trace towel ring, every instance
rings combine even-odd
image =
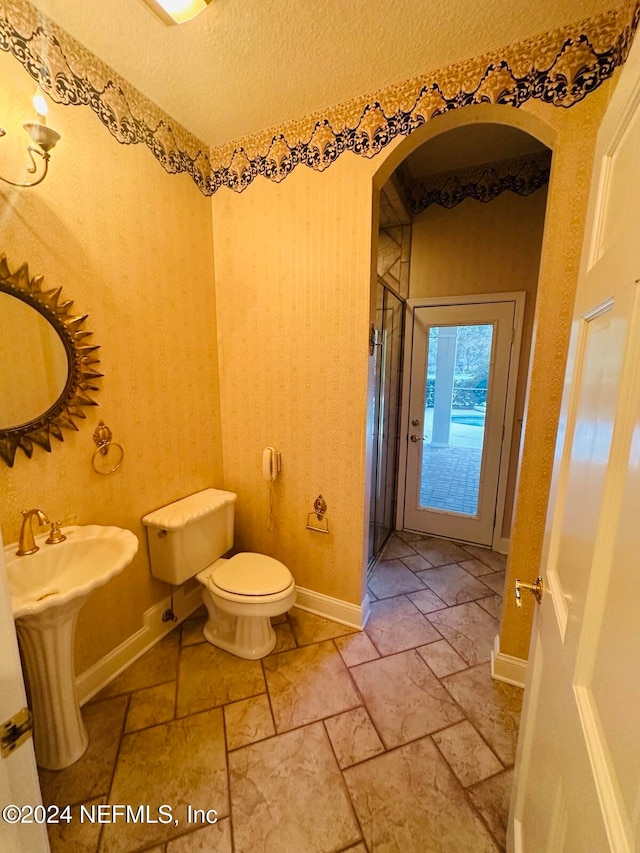
[[[107,475],[116,471],[121,465],[124,458],[124,448],[119,444],[112,441],[112,432],[101,420],[93,435],[93,439],[97,446],[92,457],[92,466],[94,471],[101,475]],[[100,459],[108,456],[110,448],[116,448],[119,452],[119,458],[111,467],[103,469],[96,464]]]

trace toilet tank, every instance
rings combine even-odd
[[[160,508],[144,516],[142,520],[147,530],[152,575],[171,584],[180,585],[214,562],[228,551],[233,546],[234,516],[236,494],[216,489],[206,489]]]

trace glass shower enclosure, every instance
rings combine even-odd
[[[377,342],[374,347],[374,364],[373,439],[368,554],[368,565],[371,566],[380,553],[388,536],[394,528],[394,519],[396,507],[403,344],[404,328],[404,302],[379,280],[376,290],[375,327],[377,331]]]

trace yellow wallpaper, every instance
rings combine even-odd
[[[245,194],[218,193],[213,200],[214,234],[221,387],[221,410],[225,485],[239,494],[236,520],[237,546],[271,554],[288,565],[299,585],[353,603],[360,604],[363,560],[366,395],[367,391],[369,299],[371,267],[371,165],[347,155],[325,174],[299,169],[281,186],[259,181]],[[267,532],[268,490],[261,476],[261,452],[264,445],[274,445],[282,452],[282,473],[273,488],[275,531]],[[328,504],[329,536],[305,530],[307,515],[320,492]]]
[[[547,194],[545,187],[528,196],[519,196],[507,191],[486,205],[470,199],[449,210],[434,204],[415,218],[413,223],[410,292],[411,297],[426,297],[482,294],[500,292],[523,291],[527,293],[511,449],[511,459],[507,487],[507,497],[502,535],[509,538],[519,449],[526,386]]]
[[[130,528],[140,537],[140,550],[135,562],[118,577],[93,595],[80,615],[76,640],[78,673],[141,628],[143,611],[168,593],[166,586],[150,578],[141,516],[157,506],[222,480],[210,205],[186,176],[173,177],[164,173],[142,147],[118,146],[90,112],[53,106],[48,122],[63,135],[53,153],[50,174],[40,187],[19,190],[0,184],[0,234],[11,269],[28,260],[31,275],[42,274],[48,287],[63,286],[63,296],[74,300],[74,311],[90,314],[87,326],[100,348],[99,406],[85,409],[87,421],[79,421],[80,432],[66,431],[63,444],[54,439],[50,455],[38,447],[29,461],[19,449],[13,469],[0,464],[0,518],[5,544],[17,539],[21,509],[37,506],[68,523],[105,523]],[[8,136],[27,139],[19,124],[30,116],[33,83],[17,62],[0,53],[0,111]],[[92,433],[99,419],[106,421],[126,453],[121,469],[109,477],[100,476],[91,471]],[[2,173],[19,171],[23,158],[6,155],[3,147]]]

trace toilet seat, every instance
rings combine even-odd
[[[266,555],[249,552],[242,552],[228,559],[221,559],[197,575],[198,580],[206,586],[211,593],[225,600],[235,602],[247,602],[253,599],[265,603],[277,601],[288,596],[295,587],[295,583],[289,569],[277,560]]]

